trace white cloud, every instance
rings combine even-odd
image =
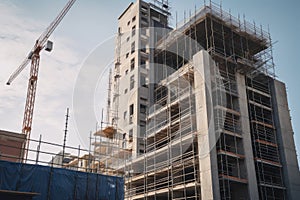
[[[30,64],[9,87],[5,85],[10,75],[18,66],[26,56],[34,44],[34,42],[44,30],[48,23],[25,17],[20,17],[21,10],[12,4],[6,1],[0,3],[0,61],[1,70],[0,77],[0,129],[21,132],[22,122],[27,89]],[[40,70],[37,91],[33,122],[32,138],[38,139],[39,134],[43,134],[43,140],[46,140],[62,144],[63,140],[63,133],[66,107],[72,107],[72,98],[73,88],[81,61],[81,57],[78,52],[71,47],[73,42],[54,33],[51,39],[54,43],[54,48],[52,52],[41,52]],[[80,142],[76,135],[73,127],[69,133],[73,137],[68,137],[68,145],[76,146]],[[71,122],[70,127],[74,125]]]

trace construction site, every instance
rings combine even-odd
[[[285,84],[276,79],[273,57],[273,43],[269,32],[239,16],[235,17],[229,12],[223,11],[222,6],[210,1],[186,15],[182,21],[176,23],[175,27],[170,27],[170,9],[168,1],[137,1],[129,5],[119,17],[116,40],[114,66],[110,68],[107,98],[107,106],[100,122],[100,129],[91,134],[89,149],[67,146],[30,138],[30,120],[24,125],[23,134],[17,147],[0,143],[1,147],[19,149],[15,156],[1,155],[1,160],[54,167],[91,174],[91,180],[96,180],[100,174],[102,182],[93,186],[86,174],[85,191],[93,190],[93,195],[87,193],[78,199],[126,199],[131,200],[146,199],[150,200],[169,199],[200,199],[204,200],[211,199],[233,200],[238,199],[255,199],[282,200],[297,199],[300,194],[300,176],[287,99]],[[41,145],[50,145],[58,147],[54,154],[40,149]],[[51,154],[51,160],[40,160],[41,154]],[[27,158],[28,152],[34,153],[36,159]],[[28,142],[36,144],[34,150],[28,148]],[[108,188],[110,192],[100,189],[101,184]],[[67,110],[65,133],[67,133],[68,115]],[[38,56],[38,51],[33,53],[33,58]],[[72,190],[75,197],[78,192]],[[31,81],[35,81],[33,74]],[[49,183],[48,194],[51,187]]]

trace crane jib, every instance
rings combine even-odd
[[[24,115],[23,121],[22,132],[26,137],[27,140],[22,147],[23,151],[22,153],[23,161],[26,161],[28,153],[27,149],[28,149],[32,123],[34,106],[38,75],[40,56],[40,52],[45,46],[45,50],[51,51],[53,46],[52,42],[48,42],[46,46],[46,44],[50,36],[59,24],[76,0],[69,0],[65,6],[54,20],[36,41],[36,42],[33,48],[29,53],[22,63],[10,77],[6,85],[10,85],[13,80],[24,70],[30,61],[31,61],[30,75],[28,84]]]
[[[44,47],[50,36],[57,27],[67,13],[75,2],[77,0],[69,0],[68,2],[58,15],[54,20],[41,35],[37,40],[37,41],[34,47],[29,53],[28,55],[30,55],[31,52],[35,52],[37,49],[37,47]],[[27,56],[22,63],[15,71],[10,77],[7,83],[7,85],[10,85],[15,78],[24,70],[30,61]]]

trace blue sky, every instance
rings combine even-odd
[[[64,117],[66,107],[72,107],[73,87],[80,69],[90,52],[105,41],[109,40],[109,44],[113,44],[113,37],[117,30],[117,18],[129,4],[132,1],[124,0],[107,1],[87,0],[77,0],[50,39],[54,41],[54,50],[50,53],[43,52],[42,57],[34,119],[33,137],[37,139],[39,134],[43,134],[44,139],[60,143],[63,139]],[[23,72],[21,76],[16,80],[12,86],[8,87],[5,84],[9,76],[27,54],[38,37],[55,17],[67,1],[29,0],[25,1],[13,0],[1,0],[0,5],[0,64],[1,68],[0,79],[0,129],[20,131],[23,115],[27,84],[28,70]],[[296,0],[279,1],[275,0],[238,0],[222,0],[223,9],[227,11],[231,8],[231,13],[235,16],[245,14],[246,20],[252,22],[253,20],[267,30],[269,25],[272,38],[275,43],[274,48],[274,60],[278,79],[286,83],[293,126],[295,134],[295,140],[298,152],[300,151],[300,123],[300,108],[299,104],[300,94],[299,89],[300,83],[298,61],[300,54],[298,48],[300,44],[299,36],[300,32],[299,13],[300,2]],[[177,12],[179,21],[183,18],[184,11],[189,12],[203,5],[203,0],[169,0],[173,17],[172,23],[174,26],[175,12]],[[75,146],[82,142],[77,136],[74,120],[71,119],[70,130],[68,137],[69,145]],[[101,44],[97,51],[107,54],[109,58],[113,58],[113,48],[101,48]],[[90,130],[94,130],[94,122],[90,122]],[[99,108],[106,103],[99,102]],[[88,136],[89,129],[85,132]]]

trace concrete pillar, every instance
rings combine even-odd
[[[277,138],[279,146],[281,161],[283,168],[284,183],[286,188],[287,198],[293,200],[299,199],[300,195],[300,179],[299,168],[297,160],[295,145],[293,136],[294,134],[291,123],[286,91],[285,84],[275,79],[272,84],[272,90],[274,118],[276,128]]]
[[[245,80],[245,76],[241,74],[237,73],[236,76],[237,85],[239,97],[239,103],[241,118],[240,117],[242,131],[243,145],[245,156],[245,162],[247,173],[248,184],[248,188],[249,196],[251,200],[255,200],[259,199],[256,174],[255,169],[254,163],[252,146],[249,120],[248,107],[246,89]]]
[[[207,52],[202,50],[196,54],[193,58],[193,62],[195,70],[194,77],[195,88],[196,116],[197,131],[198,141],[199,163],[200,172],[201,190],[201,198],[206,200],[215,199],[220,199],[219,183],[218,176],[217,158],[215,146],[216,146],[215,132],[213,116],[213,112],[211,94],[211,82],[210,65],[214,63]]]

